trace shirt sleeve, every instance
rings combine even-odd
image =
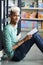
[[[12,48],[12,43],[11,42],[10,31],[7,29],[5,29],[3,33],[4,33],[4,47],[7,54],[10,58],[13,56],[14,52]]]

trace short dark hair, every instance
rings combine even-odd
[[[10,12],[10,16],[11,15],[14,13],[16,13],[11,10]]]

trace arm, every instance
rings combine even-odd
[[[11,48],[14,50],[24,43],[25,42],[30,39],[31,39],[32,35],[27,35],[25,38],[20,41],[15,45]]]
[[[4,43],[4,48],[7,54],[10,58],[13,56],[14,52],[12,48],[11,40],[10,33],[9,29],[6,28],[3,32],[3,43],[4,41],[3,45]]]
[[[3,31],[5,32],[5,36],[4,39],[5,37],[4,41],[6,42],[5,45],[8,53],[9,51],[10,54],[13,53],[12,51],[19,47],[21,45],[26,41],[30,39],[32,36],[33,35],[28,35],[23,39],[16,44],[17,45],[12,46],[11,41],[11,39],[10,34],[8,30]]]

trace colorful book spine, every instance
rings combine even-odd
[[[28,29],[26,28],[30,29],[37,28],[37,21],[33,22],[35,21],[21,21],[21,28],[25,28]]]
[[[42,21],[41,28],[42,30],[43,28],[43,23]]]

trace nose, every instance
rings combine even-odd
[[[18,16],[14,16],[14,19],[18,19]]]
[[[19,15],[15,15],[14,17],[16,20],[20,19],[20,16]]]
[[[18,18],[18,16],[16,16],[16,21]]]

